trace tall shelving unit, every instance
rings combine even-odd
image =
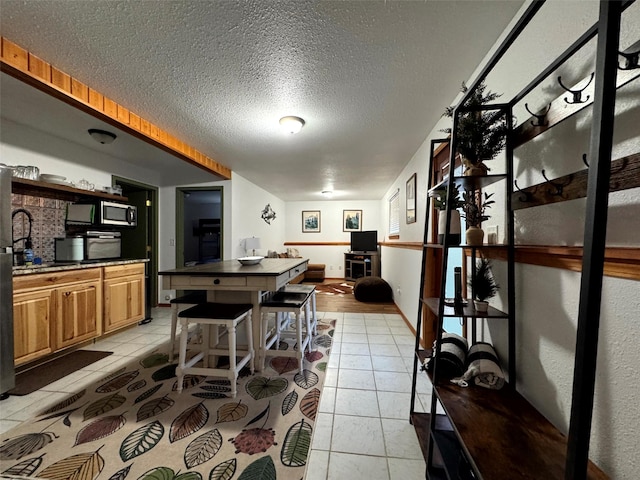
[[[447,184],[450,193],[455,183],[466,190],[479,191],[497,182],[505,182],[506,244],[473,247],[448,245],[448,234],[441,247],[429,243],[430,208],[426,208],[420,293],[424,293],[429,272],[435,270],[441,273],[439,298],[420,297],[417,317],[412,396],[410,415],[427,462],[426,479],[537,479],[541,478],[590,479],[609,478],[588,459],[588,452],[594,391],[606,229],[595,226],[606,224],[610,182],[614,111],[616,88],[638,77],[638,53],[629,63],[633,68],[618,70],[618,38],[622,13],[633,1],[601,2],[599,20],[509,102],[486,107],[501,110],[511,123],[513,107],[597,34],[598,38],[594,89],[592,94],[593,114],[587,180],[582,180],[582,188],[563,200],[587,196],[582,275],[569,435],[563,435],[516,390],[516,359],[514,210],[559,201],[556,197],[548,199],[548,184],[544,189],[534,186],[513,192],[513,150],[586,106],[585,102],[562,109],[560,99],[543,115],[535,115],[517,127],[510,125],[505,154],[505,174],[482,177],[461,177],[455,175],[457,121],[467,100],[507,51],[543,5],[544,0],[531,4],[496,51],[454,112],[448,180],[433,185],[433,163],[435,147],[449,139],[432,140],[428,185],[433,189]],[[475,387],[461,388],[438,375],[438,363],[444,318],[458,318],[471,327],[471,340],[476,341],[476,321],[502,322],[508,331],[507,382],[500,391]],[[471,268],[475,268],[475,259],[479,254],[507,259],[507,312],[491,308],[487,313],[476,312],[472,306],[456,307],[445,305],[445,298],[449,253],[454,248],[463,248],[471,260]],[[430,413],[415,412],[416,383],[426,361],[433,357],[433,366],[428,372],[432,385],[432,401]],[[420,334],[427,311],[435,315],[436,333],[435,352],[420,345]],[[636,188],[640,182],[637,176],[622,188]],[[451,223],[451,210],[447,209],[447,233]],[[639,159],[634,155],[625,161],[635,164]],[[433,249],[442,248],[441,255],[433,255]],[[637,43],[630,50],[637,52]]]

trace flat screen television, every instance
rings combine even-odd
[[[351,232],[351,252],[377,252],[378,247],[377,242],[377,231],[360,231],[356,232]]]

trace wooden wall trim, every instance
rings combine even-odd
[[[380,245],[386,247],[394,248],[398,248],[414,250],[421,250],[423,244],[420,242],[381,242]]]
[[[284,242],[284,246],[350,246],[350,242]]]
[[[165,131],[74,78],[7,39],[0,36],[0,70],[58,99],[167,152],[224,180],[231,180],[231,169],[219,163]]]
[[[570,270],[580,272],[582,268],[583,247],[552,246],[515,246],[515,262]],[[636,280],[640,280],[640,247],[607,247],[605,253],[604,276]],[[506,260],[507,256],[507,248],[503,249],[489,249],[483,250],[483,254],[488,257]]]
[[[581,272],[583,247],[555,246],[515,246],[515,262],[564,269]],[[604,275],[606,276],[636,280],[640,280],[640,247],[608,247],[605,251]],[[380,246],[412,250],[422,250],[422,242],[379,242]],[[349,246],[349,242],[285,242],[284,246]],[[503,260],[507,260],[507,248],[498,248],[494,247],[483,249],[483,256]]]

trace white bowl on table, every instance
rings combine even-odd
[[[259,264],[264,257],[262,256],[249,256],[245,257],[241,257],[237,259],[241,264],[245,266],[250,265],[254,265]]]

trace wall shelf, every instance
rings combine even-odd
[[[94,198],[119,202],[128,202],[127,197],[100,192],[80,189],[69,186],[50,183],[18,178],[12,178],[12,193],[17,194],[36,196],[67,201],[77,201],[83,198]]]
[[[529,208],[547,204],[567,201],[580,198],[585,198],[587,195],[588,167],[577,172],[559,177],[515,191],[512,195],[512,205],[514,210]],[[640,152],[611,161],[611,173],[609,183],[609,192],[620,191],[640,187]]]

